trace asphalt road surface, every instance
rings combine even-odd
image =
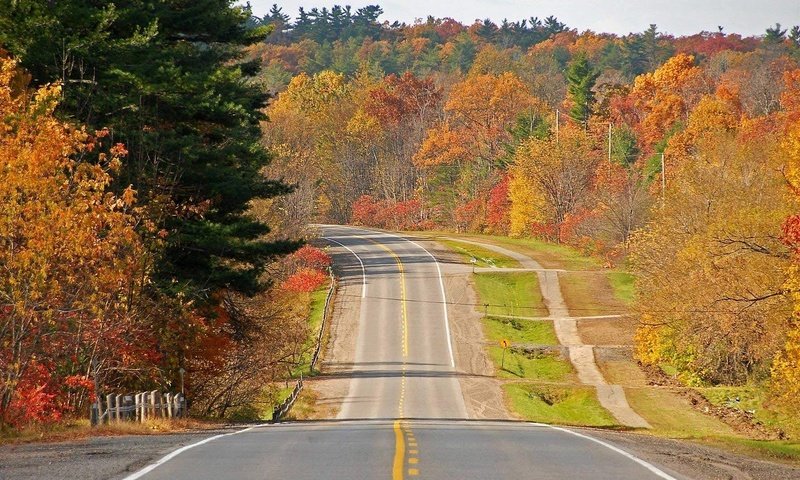
[[[349,390],[338,417],[329,421],[259,426],[208,439],[172,453],[127,479],[385,479],[592,479],[635,480],[685,478],[662,467],[647,462],[609,443],[572,430],[521,422],[481,422],[468,420],[453,358],[440,266],[421,245],[394,235],[349,227],[323,226],[323,235],[335,249],[343,282],[361,284],[361,304],[357,347]]]

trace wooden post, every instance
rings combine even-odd
[[[157,417],[156,405],[157,397],[157,390],[156,392],[155,390],[150,392],[149,398],[150,410],[150,415],[153,419]]]
[[[116,404],[115,419],[118,422],[120,422],[122,418],[122,411],[124,400],[124,396],[121,394],[117,394],[115,404]]]
[[[171,393],[166,393],[165,395],[165,399],[167,416],[169,419],[173,418],[173,412],[172,395]]]
[[[111,394],[106,394],[106,408],[105,419],[104,423],[110,424],[112,419],[113,409],[112,405],[114,405],[115,395]]]
[[[92,426],[96,426],[98,422],[98,411],[99,396],[96,401],[91,403],[90,412],[90,423]]]
[[[143,393],[140,393],[140,399],[141,413],[140,420],[142,423],[146,421],[147,417],[147,397],[146,399],[147,394],[145,392],[141,392]]]

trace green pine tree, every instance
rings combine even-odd
[[[210,302],[214,292],[225,289],[251,294],[262,288],[262,273],[267,260],[296,248],[297,242],[264,242],[263,237],[270,229],[246,214],[250,200],[283,194],[291,190],[282,183],[265,179],[260,173],[271,157],[260,145],[260,122],[265,119],[261,111],[269,98],[249,81],[258,71],[257,65],[241,62],[243,46],[264,40],[268,27],[246,28],[251,11],[226,0],[87,2],[51,2],[43,0],[17,0],[0,9],[0,46],[18,57],[39,84],[60,80],[64,85],[64,100],[60,114],[96,128],[109,127],[115,142],[123,142],[130,153],[118,181],[121,189],[132,183],[140,200],[160,228],[168,233],[156,270],[156,279],[163,291]]]
[[[583,124],[588,122],[595,99],[593,89],[599,73],[592,69],[585,55],[579,54],[569,64],[566,74],[568,83],[567,88],[569,97],[573,104],[569,114],[572,119]]]

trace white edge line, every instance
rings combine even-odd
[[[166,455],[157,461],[130,475],[122,479],[124,480],[134,480],[138,479],[182,453],[190,449],[221,438],[246,432],[258,427],[259,426],[254,426],[230,433],[213,436],[200,441],[180,448]]]
[[[385,232],[376,232],[404,240],[416,246],[424,251],[429,256],[433,259],[437,270],[440,288],[441,292],[444,318],[445,329],[447,338],[449,356],[451,369],[455,367],[451,335],[450,332],[446,294],[440,265],[437,259],[427,249],[415,242],[404,237]]]
[[[598,439],[568,429],[550,425],[536,424],[532,424],[538,426],[546,426],[552,429],[564,432],[599,444],[635,462],[641,465],[653,473],[657,476],[666,480],[679,480],[674,477],[666,473],[650,463],[637,457],[632,454],[613,445]]]
[[[339,242],[328,237],[320,237],[325,240],[336,244],[344,248],[350,252],[358,261],[361,267],[362,273],[362,298],[366,298],[366,287],[367,285],[366,280],[365,269],[364,264],[361,258],[352,249],[345,245]]]

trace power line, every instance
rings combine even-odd
[[[411,299],[407,298],[380,296],[373,296],[369,295],[362,297],[360,295],[342,294],[336,294],[340,297],[353,298],[363,298],[381,300],[423,304],[439,305],[443,304],[456,306],[486,307],[523,309],[550,313],[546,306],[531,306],[507,304],[478,303],[432,300]],[[700,309],[678,310],[654,309],[648,309],[647,312],[670,314],[694,314],[725,313],[732,314],[741,313],[735,311],[716,309]],[[592,308],[588,307],[578,308],[566,307],[569,312],[594,312],[603,311],[603,307]],[[634,316],[639,315],[635,312],[626,311],[620,312],[613,312],[609,313],[604,311],[602,315],[611,315]],[[777,312],[779,313],[792,314],[791,310]]]

